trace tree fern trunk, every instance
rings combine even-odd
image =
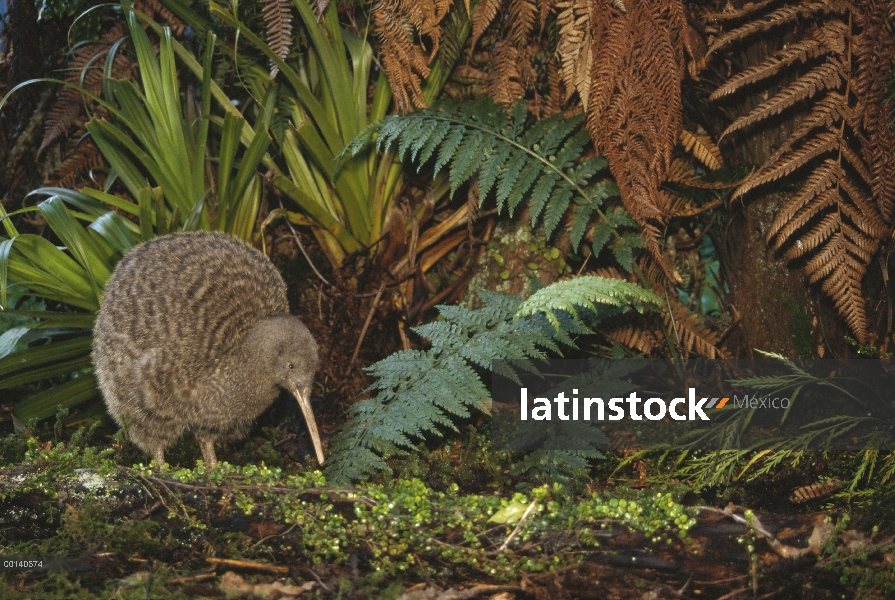
[[[755,350],[774,351],[790,357],[816,357],[818,344],[822,341],[813,329],[822,313],[829,343],[842,339],[843,330],[833,331],[839,328],[839,320],[831,306],[825,309],[812,299],[821,297],[806,285],[804,274],[790,267],[767,246],[766,234],[779,209],[797,188],[773,191],[768,188],[747,197],[745,201],[734,201],[721,223],[720,233],[714,241],[730,290],[729,301],[736,310],[738,318],[726,344],[731,355],[737,357],[753,357]],[[728,164],[762,165],[792,132],[795,121],[782,119],[773,126],[754,130],[747,136],[729,136],[722,147],[728,157]],[[735,57],[738,63],[735,68],[737,72],[761,62],[786,41],[765,38],[745,47]],[[717,122],[716,139],[731,120],[748,113],[766,99],[764,89],[755,94],[741,96],[738,102],[724,104],[730,112]],[[784,78],[777,86],[787,85],[791,81]],[[842,344],[837,342],[840,351]]]

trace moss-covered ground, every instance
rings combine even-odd
[[[733,504],[756,500],[761,494],[747,487],[711,488],[697,496],[685,483],[613,485],[604,476],[551,485],[517,481],[510,476],[509,456],[489,450],[486,437],[471,426],[451,447],[392,460],[392,473],[353,488],[330,487],[319,471],[302,466],[272,442],[280,432],[271,429],[222,455],[227,461],[211,472],[196,458],[188,440],[177,446],[166,471],[154,470],[118,435],[107,441],[95,427],[71,432],[60,426],[4,436],[0,442],[0,553],[5,559],[73,558],[65,569],[10,568],[0,572],[0,598],[177,598],[181,597],[436,598],[486,597],[501,598],[719,598],[732,593],[785,598],[888,597],[895,592],[892,539],[883,532],[855,527],[843,512],[761,513]]]

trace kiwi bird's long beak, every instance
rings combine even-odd
[[[324,457],[322,443],[318,431],[313,411],[309,399],[302,393],[297,385],[290,380],[289,383],[293,394],[296,398],[305,418],[307,426],[313,442],[318,462],[322,465],[324,462]]]

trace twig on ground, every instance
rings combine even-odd
[[[503,543],[498,550],[498,552],[502,552],[506,550],[509,544],[512,540],[519,532],[524,522],[527,517],[535,507],[538,501],[534,499],[523,514],[515,528],[511,534],[507,538]]]
[[[350,371],[359,353],[362,343],[364,340],[369,326],[381,299],[384,290],[386,286],[384,281],[380,286],[371,306],[371,307],[361,331],[352,356],[345,370],[346,375]]]
[[[222,566],[234,568],[239,568],[267,572],[280,575],[289,573],[289,568],[251,561],[207,557],[206,561],[216,566]]]
[[[285,221],[292,234],[295,241],[307,262],[319,279],[328,286],[332,285],[318,270],[310,258],[303,245],[297,233],[292,224],[289,220],[288,216],[285,216],[286,210],[282,203],[282,199],[280,199],[280,206],[283,211],[285,217]]]
[[[165,583],[171,585],[179,585],[216,578],[217,574],[213,571],[196,575],[170,579]]]

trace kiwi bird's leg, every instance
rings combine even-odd
[[[154,452],[154,457],[156,468],[157,470],[161,471],[165,469],[164,451],[162,447],[157,447]]]
[[[197,438],[203,455],[203,459],[206,465],[210,469],[216,469],[217,460],[214,448],[214,442],[212,437],[200,437],[202,438]]]
[[[294,382],[290,380],[290,387],[293,394],[296,398],[305,418],[308,430],[311,436],[313,442],[318,463],[323,464],[324,458],[321,439],[318,432],[314,415],[309,399],[301,392],[299,388]]]

